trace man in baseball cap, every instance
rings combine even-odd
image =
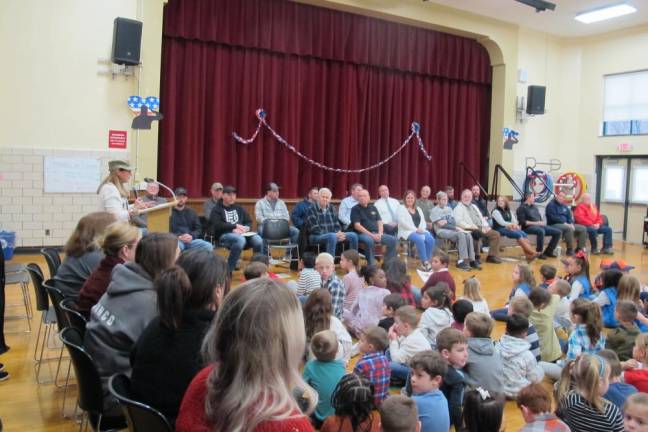
[[[203,205],[204,214],[205,218],[209,219],[212,211],[218,201],[222,200],[223,186],[220,182],[215,182],[211,185],[210,192],[210,198],[205,201]]]
[[[214,246],[209,242],[202,239],[203,235],[201,222],[196,212],[192,209],[186,206],[188,195],[187,189],[183,187],[177,187],[174,192],[177,200],[177,205],[172,209],[171,222],[171,232],[178,237],[178,245],[181,250],[196,248],[200,248],[212,251]]]

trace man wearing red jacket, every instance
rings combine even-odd
[[[599,211],[592,202],[590,195],[586,193],[583,196],[580,203],[573,212],[575,221],[578,224],[585,226],[591,243],[591,254],[597,254],[601,253],[613,255],[612,242],[612,229],[608,226],[603,224],[603,219]],[[597,234],[603,234],[603,250],[599,251],[597,244]]]

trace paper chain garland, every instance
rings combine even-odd
[[[252,143],[257,137],[262,127],[264,127],[270,131],[276,140],[283,144],[292,152],[309,163],[319,168],[330,171],[340,173],[362,173],[379,167],[385,164],[392,159],[404,149],[415,136],[418,142],[419,149],[423,154],[427,161],[431,161],[432,157],[425,149],[420,133],[420,124],[416,122],[412,122],[410,129],[410,134],[398,149],[385,159],[368,167],[357,169],[347,169],[330,167],[325,165],[310,158],[302,153],[296,148],[290,144],[269,125],[266,120],[267,114],[263,108],[256,109],[256,116],[259,122],[253,135],[248,139],[243,138],[233,131],[232,136],[237,142],[247,145]]]
[[[140,96],[134,95],[129,97],[127,102],[130,109],[134,112],[139,114],[142,106],[146,105],[150,111],[157,111],[160,105],[159,97],[151,96],[144,98]]]

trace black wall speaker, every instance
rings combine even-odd
[[[141,38],[142,32],[142,22],[125,18],[117,17],[114,21],[113,39],[112,48],[112,54],[111,59],[113,63],[127,65],[138,65],[140,61]]]
[[[528,86],[527,101],[527,105],[526,110],[527,114],[544,114],[545,110],[545,100],[546,86],[538,86],[532,85]]]

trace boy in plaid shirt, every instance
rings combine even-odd
[[[360,336],[359,350],[364,354],[357,363],[354,369],[355,374],[363,376],[370,381],[374,388],[374,399],[376,406],[379,406],[388,395],[391,371],[390,362],[385,355],[385,351],[389,346],[389,340],[387,332],[384,329],[377,326],[372,326],[365,329]]]
[[[346,292],[343,282],[338,277],[335,273],[334,258],[329,253],[323,252],[317,256],[315,265],[317,271],[320,275],[322,280],[322,288],[327,289],[331,295],[332,301],[333,315],[341,320],[343,315],[343,305]]]

